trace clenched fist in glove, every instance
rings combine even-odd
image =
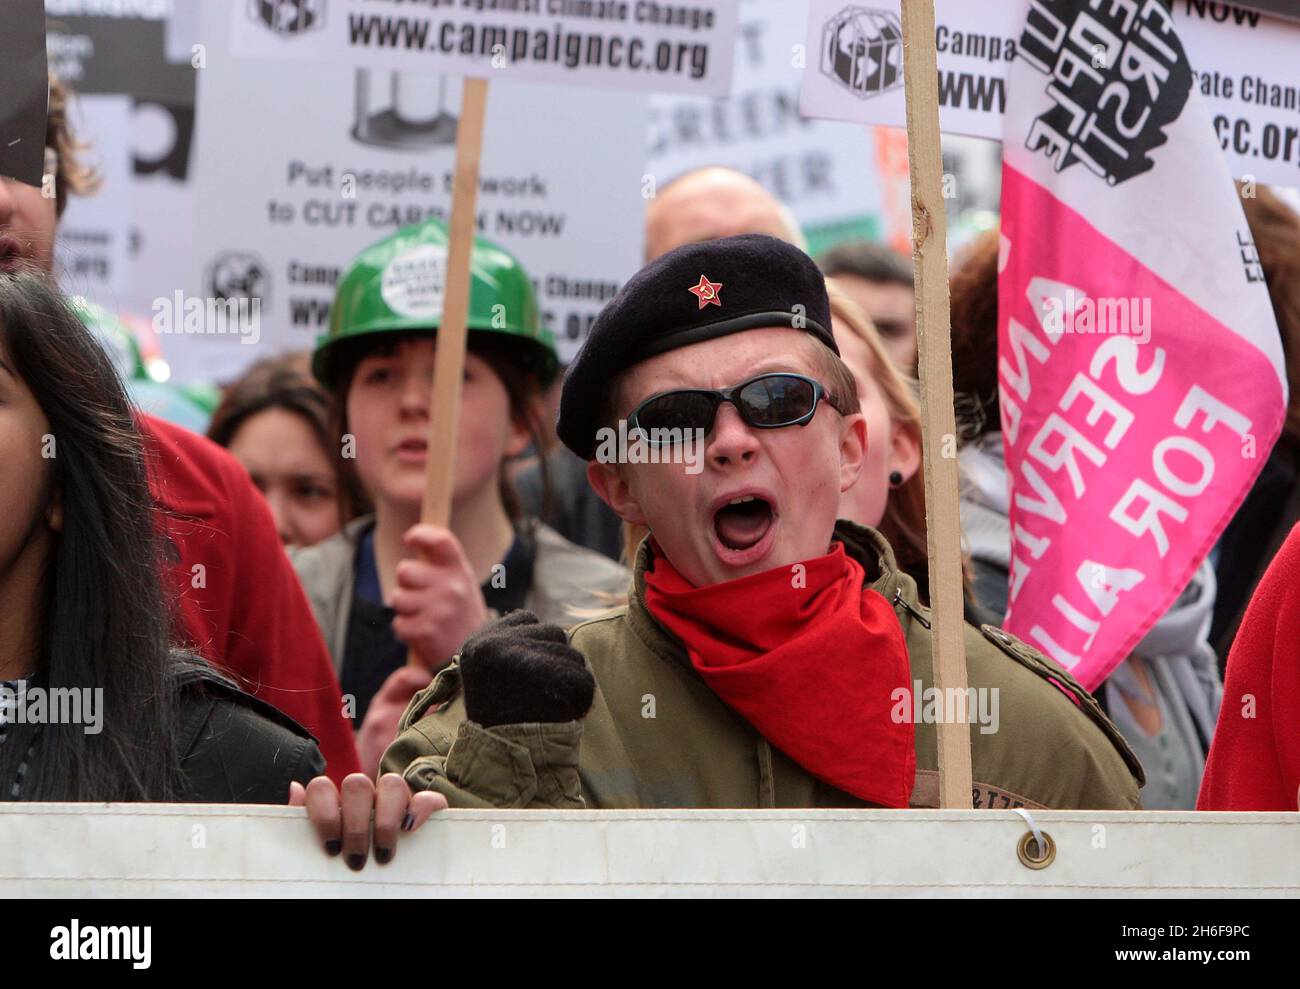
[[[581,719],[591,707],[596,682],[581,653],[569,645],[563,628],[541,623],[535,614],[525,611],[514,611],[468,638],[461,649],[459,662],[468,718],[486,728],[500,725],[541,722],[560,723]]]

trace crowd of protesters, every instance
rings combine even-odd
[[[726,168],[700,169],[664,185],[646,211],[646,264],[602,310],[575,360],[563,370],[519,260],[476,238],[450,523],[421,524],[438,316],[391,304],[394,264],[448,244],[446,227],[431,219],[366,247],[339,277],[329,329],[312,352],[268,357],[226,386],[206,436],[138,410],[85,310],[60,297],[51,277],[59,220],[70,196],[95,192],[68,122],[68,90],[52,79],[47,146],[56,197],[5,178],[0,188],[0,678],[8,698],[60,687],[101,693],[103,730],[27,722],[0,704],[0,800],[192,800],[305,805],[323,847],[355,867],[392,858],[398,837],[443,807],[937,807],[936,726],[892,713],[894,695],[934,685],[915,320],[910,261],[877,244],[842,242],[814,261],[790,212],[752,179]],[[1006,611],[1011,536],[997,385],[998,235],[989,232],[953,259],[952,360],[961,446],[966,661],[971,687],[997,695],[996,725],[972,724],[973,807],[1296,810],[1300,794],[1300,218],[1282,199],[1263,189],[1243,199],[1287,354],[1291,401],[1285,430],[1238,515],[1174,603],[1095,693],[998,625]],[[661,453],[674,429],[703,436],[699,462],[598,456],[601,433],[624,422]],[[404,277],[438,280],[442,268],[410,264]],[[412,287],[411,298],[442,295],[437,284]]]

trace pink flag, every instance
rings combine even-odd
[[[1005,123],[999,294],[999,384],[1013,535],[1007,628],[1065,666],[1091,691],[1122,661],[1183,589],[1245,496],[1280,432],[1286,401],[1283,355],[1263,276],[1233,182],[1168,12],[1158,0],[1031,0],[1010,78]]]

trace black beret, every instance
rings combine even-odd
[[[748,234],[681,246],[651,262],[630,279],[598,315],[585,342],[565,376],[557,425],[558,436],[572,451],[587,460],[595,457],[597,431],[607,423],[600,422],[609,383],[621,372],[646,359],[674,349],[748,329],[785,325],[808,331],[838,354],[831,328],[831,314],[823,273],[803,251],[784,241],[766,235]]]

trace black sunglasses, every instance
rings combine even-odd
[[[820,401],[824,398],[834,406],[833,400],[821,383],[804,375],[787,372],[775,372],[761,375],[728,389],[717,390],[697,389],[670,391],[651,397],[639,405],[627,419],[629,435],[638,431],[651,446],[668,445],[682,441],[687,430],[701,430],[704,436],[712,430],[718,409],[723,402],[731,402],[743,420],[753,428],[771,429],[805,424],[813,418]]]

